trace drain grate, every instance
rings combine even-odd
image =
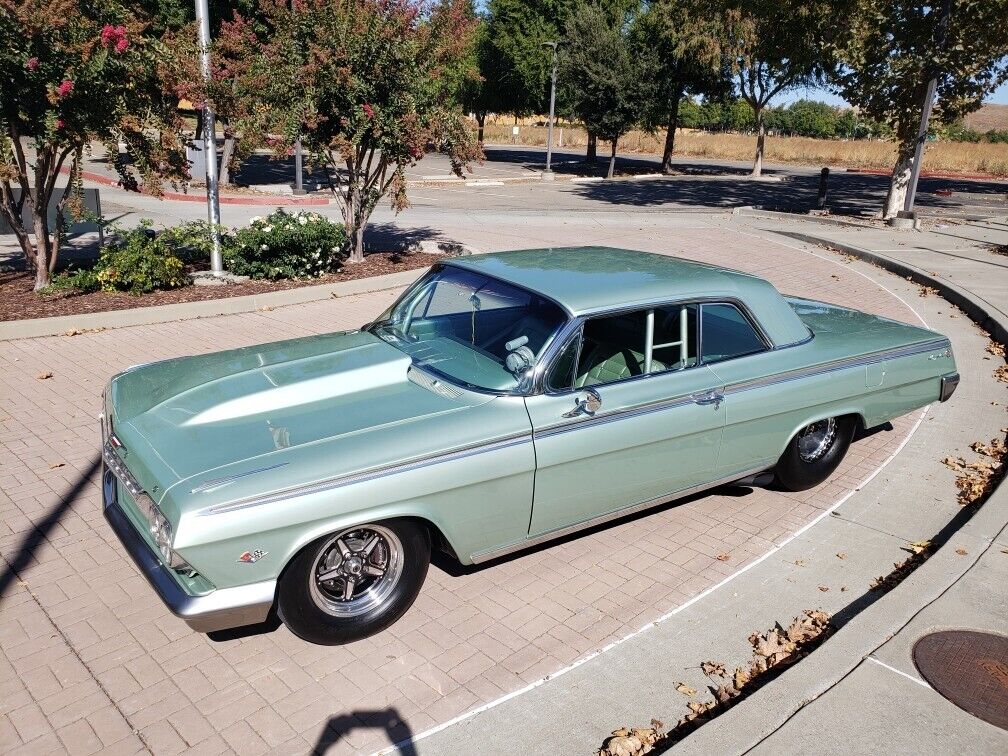
[[[1008,637],[997,634],[973,631],[956,630],[935,632],[919,639],[913,647],[913,659],[917,668],[926,681],[943,696],[962,709],[1000,728],[1008,730]]]

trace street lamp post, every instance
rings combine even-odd
[[[552,64],[551,85],[547,148],[546,165],[543,177],[546,180],[550,180],[554,177],[551,168],[554,123],[556,85],[557,73],[557,55],[558,41],[543,42],[542,47],[550,47],[552,51]]]
[[[293,195],[305,195],[306,191],[303,186],[303,157],[302,142],[299,136],[294,145],[295,155],[295,179],[293,187]],[[290,5],[292,15],[296,13],[295,0],[291,0]]]
[[[208,219],[211,227],[210,231],[212,244],[211,259],[211,273],[215,276],[224,275],[220,236],[220,213],[218,187],[218,171],[216,145],[215,115],[209,103],[205,101],[203,107],[203,130],[208,211]],[[210,58],[209,54],[210,36],[208,0],[195,0],[195,8],[198,26],[201,72],[205,84],[209,85],[211,78]]]

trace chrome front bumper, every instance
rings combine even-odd
[[[177,616],[185,620],[190,627],[199,632],[209,632],[265,622],[275,598],[276,581],[272,580],[231,588],[217,589],[203,596],[194,596],[186,592],[144,539],[116,501],[117,477],[107,463],[103,463],[102,476],[103,506],[105,518],[141,572],[167,607]]]

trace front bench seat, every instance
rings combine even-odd
[[[583,358],[581,372],[576,378],[575,386],[579,388],[613,382],[643,373],[644,355],[627,348],[622,348],[609,344],[597,344],[588,350],[588,358]],[[665,370],[665,365],[656,359],[652,359],[652,372],[659,372]]]

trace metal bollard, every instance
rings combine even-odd
[[[823,167],[821,171],[818,191],[817,204],[817,210],[825,210],[826,206],[829,172],[829,167]]]

